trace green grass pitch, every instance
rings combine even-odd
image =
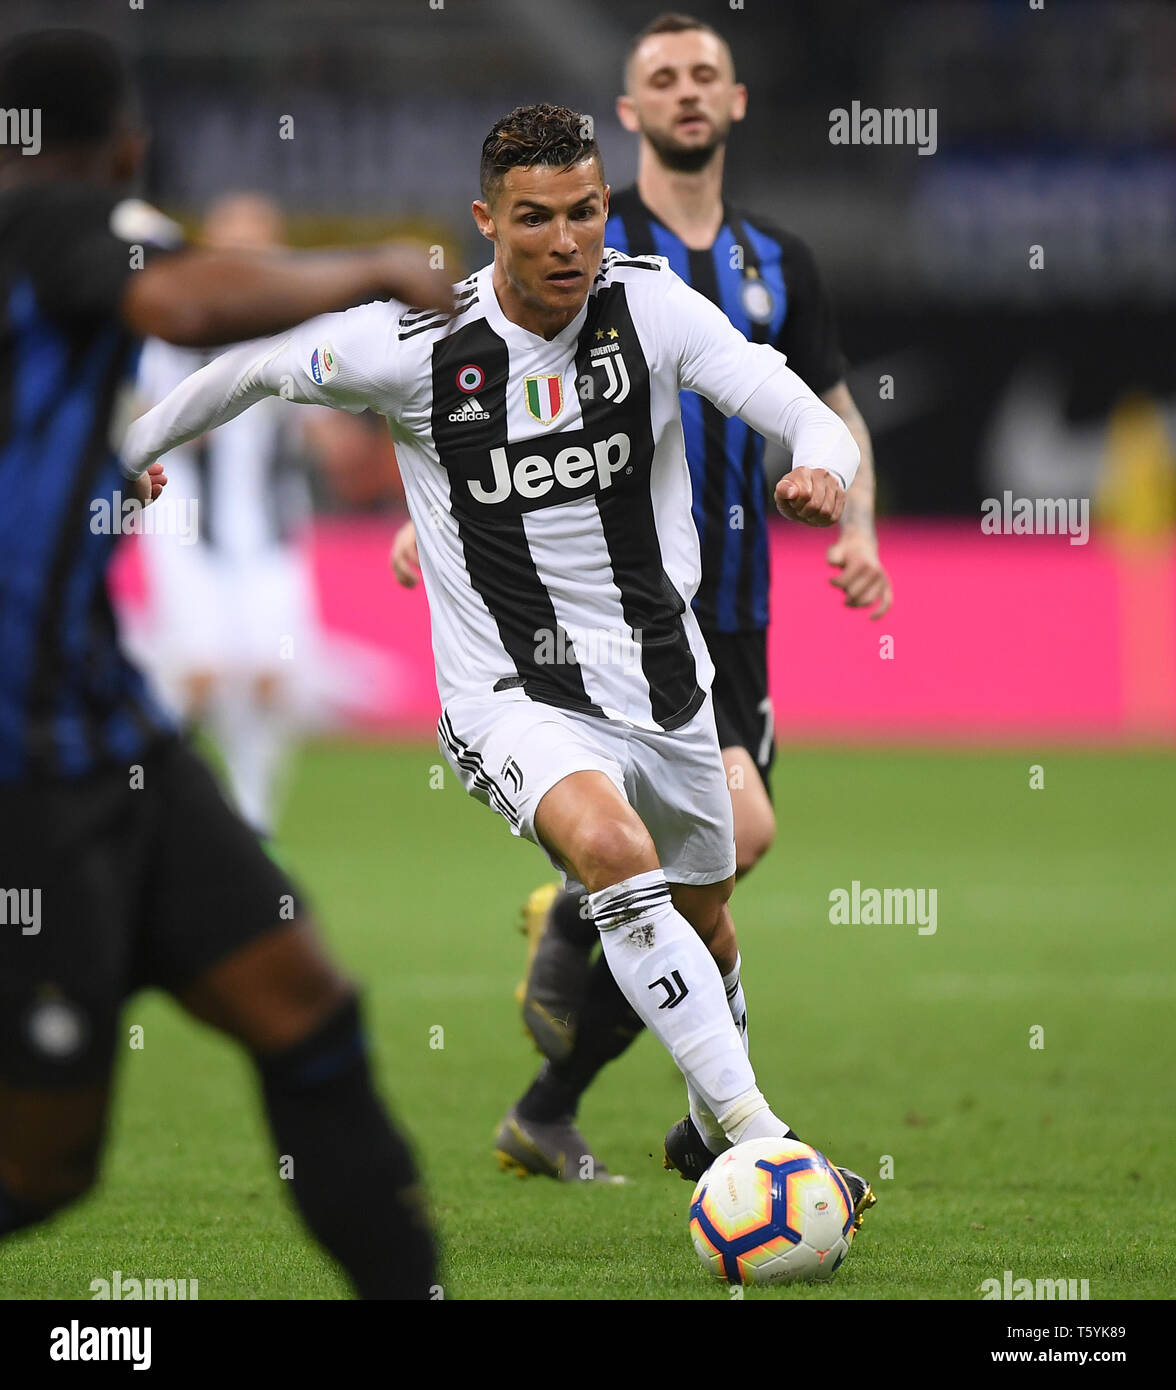
[[[745,964],[752,1057],[772,1105],[812,1143],[873,1178],[880,1202],[832,1285],[747,1292],[750,1299],[978,1298],[985,1278],[1088,1278],[1091,1299],[1172,1297],[1170,1233],[1176,1223],[1170,1041],[1176,986],[1170,797],[1176,762],[1171,752],[805,750],[781,753],[776,770],[777,846],[732,900]],[[381,1088],[414,1136],[444,1244],[445,1297],[523,1299],[726,1299],[728,1290],[702,1273],[685,1230],[690,1187],[660,1167],[661,1135],[684,1111],[683,1086],[667,1057],[649,1036],[603,1074],[583,1104],[582,1125],[604,1161],[633,1180],[623,1188],[516,1179],[495,1169],[490,1136],[537,1066],[511,997],[524,952],[513,925],[522,896],[547,875],[543,857],[460,791],[447,767],[437,790],[433,747],[309,747],[299,761],[282,837],[282,857],[310,890],[334,954],[364,983]],[[86,1298],[96,1277],[198,1278],[200,1299],[342,1297],[346,1284],[300,1230],[281,1188],[246,1059],[156,994],[129,1003],[122,1032],[141,1024],[145,1046],[123,1052],[103,1181],[96,1194],[49,1225],[8,1242],[0,1256],[0,1296]],[[938,928],[830,925],[829,892],[856,879],[865,886],[937,888]],[[1044,765],[1045,788],[1030,790],[1032,763]]]

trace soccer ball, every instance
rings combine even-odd
[[[694,1246],[706,1270],[732,1284],[768,1284],[799,1281],[830,1281],[847,1254],[854,1234],[852,1199],[839,1173],[817,1150],[795,1139],[761,1139],[740,1143],[716,1159],[696,1185],[691,1201],[689,1226]]]

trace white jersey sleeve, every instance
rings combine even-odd
[[[329,406],[358,412],[366,408],[394,417],[402,407],[407,393],[397,338],[397,320],[405,306],[395,301],[380,301],[309,320],[290,332],[232,349],[189,377],[129,428],[122,449],[124,475],[137,478],[151,463],[171,449],[231,419],[256,402],[270,395],[300,403]]]
[[[664,297],[663,331],[667,338],[671,360],[677,360],[680,387],[705,396],[727,416],[736,415],[767,438],[792,448],[793,466],[829,470],[848,490],[860,462],[860,453],[845,423],[786,364],[786,357],[771,345],[752,343],[741,334],[719,308],[667,269],[669,279]]]
[[[740,333],[721,310],[667,267],[667,284],[662,300],[662,331],[665,336],[671,360],[676,361],[680,387],[703,395],[727,416],[737,415],[742,405],[763,381],[785,365],[786,357],[770,345],[753,343]]]

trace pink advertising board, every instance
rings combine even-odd
[[[1166,544],[1149,553],[1121,552],[1094,535],[1086,545],[1071,545],[1067,536],[985,536],[973,524],[929,521],[892,523],[881,528],[881,549],[895,587],[894,608],[878,622],[843,607],[824,557],[830,534],[781,524],[772,529],[772,615],[768,657],[779,738],[811,742],[832,739],[975,740],[1176,738],[1176,547]],[[323,633],[322,660],[351,674],[335,686],[345,726],[403,736],[431,736],[438,710],[433,674],[427,605],[423,590],[405,591],[395,583],[386,561],[395,525],[387,521],[323,520],[316,526],[311,545]],[[115,574],[115,597],[133,619],[147,599],[133,544],[125,547]]]

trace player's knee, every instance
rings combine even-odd
[[[315,1029],[355,992],[355,984],[332,965],[308,920],[301,918],[280,930],[264,934],[205,972],[180,998],[185,1007],[197,1017],[253,1050],[265,1052],[291,1045]]]
[[[299,1093],[340,1080],[346,1074],[367,1069],[367,1048],[357,991],[352,989],[306,1032],[278,1049],[255,1053],[255,1059],[263,1078],[267,1097]]]
[[[578,834],[574,867],[580,880],[591,893],[659,867],[656,852],[651,836],[635,814],[631,819],[601,817],[583,826]]]
[[[735,845],[735,877],[741,878],[755,868],[776,839],[776,827],[774,823],[766,834],[750,835]]]
[[[736,840],[736,876],[741,877],[750,871],[766,854],[773,844],[776,833],[776,824],[774,815],[768,813],[741,831]]]
[[[357,992],[357,985],[336,966],[321,947],[316,929],[306,918],[299,918],[300,935],[292,943],[294,948],[286,959],[286,969],[282,977],[281,1001],[293,1012],[312,1016],[315,1023],[337,1010],[343,1002]]]

